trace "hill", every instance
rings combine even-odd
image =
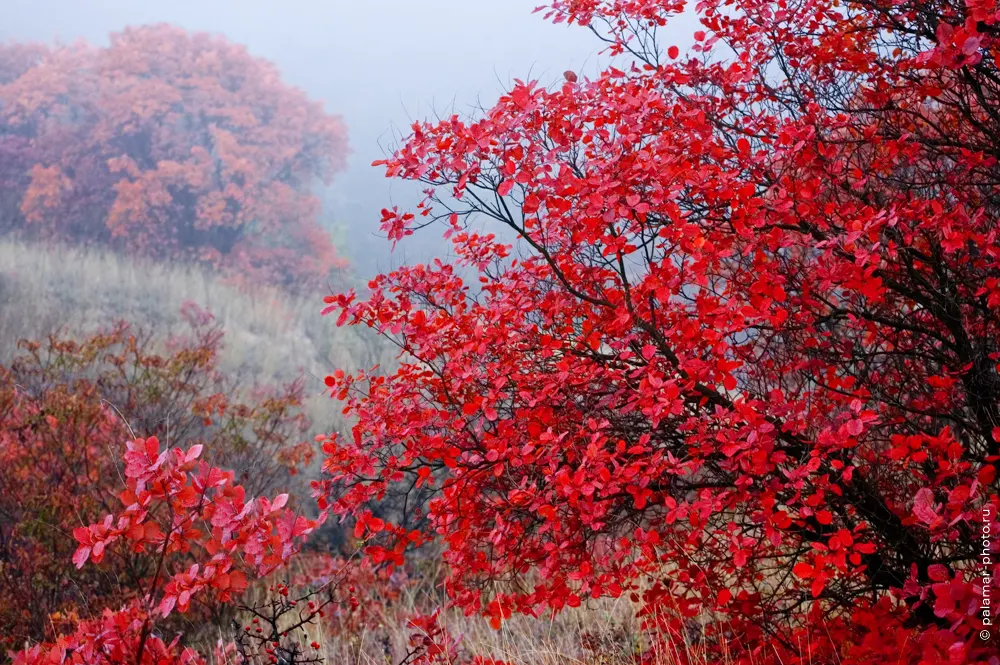
[[[121,319],[165,337],[183,331],[186,325],[180,312],[183,303],[190,300],[213,314],[226,333],[221,369],[238,375],[249,385],[294,379],[300,372],[306,380],[308,399],[305,410],[318,431],[340,428],[339,409],[324,392],[323,377],[338,367],[348,369],[392,361],[396,353],[373,335],[353,328],[339,328],[319,314],[324,293],[295,297],[275,288],[241,289],[200,267],[132,259],[105,250],[42,245],[0,238],[0,364],[15,355],[20,338],[39,339],[57,330],[79,334],[93,333]]]

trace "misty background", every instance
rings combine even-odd
[[[392,253],[377,227],[382,207],[411,208],[420,198],[419,186],[385,178],[383,168],[370,167],[415,120],[446,112],[470,113],[477,104],[491,105],[515,78],[535,78],[545,86],[561,81],[565,69],[594,74],[607,56],[597,56],[603,46],[589,31],[578,26],[554,25],[532,11],[544,0],[373,0],[366,2],[341,0],[5,0],[0,40],[67,44],[82,38],[99,46],[107,43],[109,34],[131,25],[167,22],[190,30],[216,33],[247,46],[251,54],[275,62],[287,82],[302,88],[331,113],[342,116],[347,125],[352,152],[347,171],[337,174],[331,188],[324,194],[324,223],[338,227],[337,239],[360,276],[368,276],[403,263],[421,262],[448,250],[439,233],[431,228],[408,239]]]

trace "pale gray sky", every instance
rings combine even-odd
[[[595,71],[601,44],[584,28],[550,24],[532,10],[544,0],[134,0],[4,0],[4,17],[0,25],[0,40],[71,42],[80,37],[100,44],[110,32],[142,23],[169,22],[189,29],[211,31],[247,45],[252,53],[276,62],[288,81],[307,90],[312,97],[323,100],[328,111],[341,115],[348,125],[353,153],[348,172],[339,175],[331,193],[330,209],[339,221],[350,226],[352,248],[368,257],[385,255],[388,245],[374,238],[381,208],[391,203],[409,207],[415,199],[414,188],[387,179],[369,164],[382,156],[379,141],[391,141],[391,127],[405,130],[411,118],[423,118],[434,109],[465,111],[478,99],[490,104],[512,79],[533,77],[547,84],[559,79],[564,70]],[[367,270],[388,265],[381,259]],[[676,43],[690,43],[685,33]]]

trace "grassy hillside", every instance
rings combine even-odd
[[[365,330],[337,328],[331,319],[320,316],[323,292],[307,297],[293,297],[274,289],[240,290],[198,267],[144,263],[101,250],[43,246],[0,238],[0,363],[8,361],[15,352],[19,338],[40,338],[58,329],[76,333],[94,332],[117,320],[125,320],[166,336],[186,329],[180,311],[182,303],[191,300],[212,313],[225,329],[225,346],[221,367],[251,384],[294,379],[300,372],[305,376],[310,397],[305,409],[318,430],[341,425],[338,406],[323,392],[323,377],[338,367],[349,369],[393,361],[394,352]]]

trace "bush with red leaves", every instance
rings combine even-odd
[[[401,363],[394,372],[336,373],[327,383],[357,421],[352,436],[325,443],[328,480],[316,486],[322,501],[337,513],[357,516],[370,559],[396,565],[424,541],[441,543],[453,602],[498,624],[514,613],[536,615],[604,596],[628,596],[663,642],[692,646],[679,656],[737,663],[997,663],[997,636],[982,640],[984,602],[1000,593],[1000,540],[983,543],[984,530],[997,534],[1000,403],[1000,149],[1000,20],[998,3],[859,0],[698,2],[695,45],[687,55],[669,44],[673,17],[687,5],[671,0],[552,0],[546,15],[596,31],[616,60],[595,78],[567,77],[552,88],[520,81],[482,116],[421,123],[385,165],[389,176],[422,182],[430,194],[414,214],[385,209],[382,227],[394,241],[437,219],[443,223],[458,260],[405,267],[372,280],[369,294],[341,293],[326,300],[340,322],[371,327],[400,345]],[[373,519],[371,510],[388,496],[410,496],[409,513],[396,520]],[[488,233],[484,221],[502,227],[515,244]]]
[[[67,635],[60,635],[54,642],[30,647],[12,654],[15,665],[42,665],[67,662],[90,665],[161,663],[195,664],[204,662],[195,652],[179,648],[177,639],[166,645],[158,636],[157,623],[175,611],[186,613],[193,604],[212,599],[227,604],[242,594],[251,578],[263,577],[289,561],[304,537],[319,525],[287,509],[288,494],[249,500],[243,487],[234,483],[234,474],[200,461],[202,447],[162,449],[155,436],[128,442],[123,456],[125,487],[117,497],[122,507],[99,522],[72,530],[78,546],[72,558],[79,569],[91,562],[98,564],[108,555],[114,555],[117,562],[141,560],[144,572],[133,588],[137,595],[120,611],[106,610],[99,619],[82,621]]]
[[[0,372],[0,623],[0,648],[56,637],[82,617],[93,616],[103,608],[117,609],[141,593],[142,582],[150,573],[148,557],[126,550],[111,570],[90,567],[75,572],[69,559],[77,545],[71,535],[75,527],[97,521],[117,503],[125,470],[118,451],[134,430],[149,432],[177,445],[203,447],[208,458],[235,471],[237,479],[253,497],[295,486],[296,471],[310,462],[313,444],[299,442],[308,424],[300,410],[303,389],[300,383],[240,395],[234,379],[218,371],[222,334],[206,313],[186,309],[193,327],[190,334],[163,343],[147,333],[124,324],[79,341],[56,335],[43,342],[22,342],[23,353]],[[184,557],[171,551],[167,563],[180,566]]]

